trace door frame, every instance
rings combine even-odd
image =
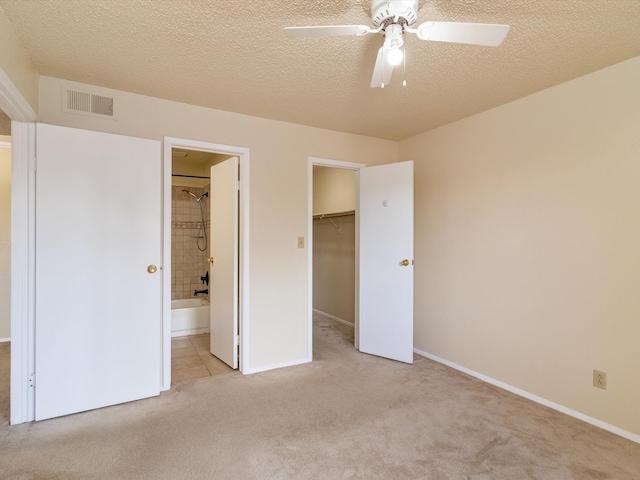
[[[164,137],[163,144],[163,244],[162,248],[163,260],[163,272],[162,282],[163,288],[162,359],[162,366],[161,391],[169,390],[171,385],[171,199],[172,149],[177,148],[202,151],[239,157],[240,176],[239,225],[239,294],[238,314],[239,322],[239,344],[240,348],[239,369],[241,373],[250,372],[250,358],[248,350],[249,340],[249,225],[250,148],[233,146],[173,137]]]
[[[358,214],[359,170],[366,167],[366,164],[334,160],[315,157],[308,157],[308,231],[307,235],[308,241],[308,309],[308,347],[307,345],[308,356],[307,361],[312,363],[313,357],[313,166],[319,166],[333,168],[345,169],[355,171],[356,193],[356,219]],[[354,337],[355,347],[358,348],[359,321],[359,300],[358,295],[359,273],[359,230],[358,223],[356,220],[355,231],[355,287],[356,285],[354,320]]]
[[[35,123],[38,115],[2,68],[0,69],[0,109],[11,119],[11,328],[10,424],[14,425],[34,420],[35,416],[34,389],[30,387],[35,366],[35,284],[34,280],[35,264]]]

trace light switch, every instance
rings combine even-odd
[[[298,237],[298,248],[304,248],[304,237]]]

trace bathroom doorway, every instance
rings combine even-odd
[[[229,372],[233,369],[211,354],[210,329],[210,281],[209,270],[211,227],[210,215],[211,167],[229,158],[229,156],[211,152],[172,148],[171,224],[171,316],[172,384]]]
[[[248,319],[242,293],[248,278],[248,262],[244,259],[247,252],[248,182],[243,182],[242,174],[248,169],[248,149],[177,139],[165,138],[165,202],[165,242],[163,286],[163,348],[164,385],[167,389],[171,383],[229,372],[238,368],[242,371],[247,367],[242,360],[242,324]],[[221,253],[220,248],[221,238],[234,247]],[[220,190],[229,190],[232,196],[231,201],[220,198]],[[228,163],[236,166],[230,177],[222,171]],[[225,218],[232,218],[232,222],[223,223],[220,219],[221,209]],[[231,274],[226,274],[230,270],[221,268],[226,264],[231,266]]]
[[[172,152],[171,201],[171,292],[172,312],[177,309],[178,313],[172,313],[172,337],[209,333],[208,307],[209,303],[209,265],[207,260],[210,256],[210,225],[209,216],[210,166],[220,161],[219,154],[174,148]]]

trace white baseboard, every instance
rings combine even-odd
[[[527,399],[565,414],[627,439],[640,444],[640,435],[638,435],[584,414],[512,386],[449,361],[423,351],[414,348],[415,353],[469,375],[478,379]]]
[[[209,333],[209,328],[207,327],[203,327],[201,328],[186,329],[180,330],[176,330],[171,332],[171,337],[180,337],[190,335],[196,335],[205,333]]]
[[[11,338],[0,338],[0,343],[6,342],[10,342],[11,340]]]
[[[241,372],[244,374],[251,374],[264,372],[281,368],[289,367],[303,364],[310,363],[309,359],[305,358],[305,359],[296,360],[291,362],[287,362],[278,364],[274,364],[266,366],[248,369]]]
[[[354,324],[343,319],[334,316],[316,309],[313,309],[313,313],[321,315],[333,320],[339,323],[349,326],[353,328]]]

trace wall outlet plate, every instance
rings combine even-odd
[[[607,386],[607,376],[606,372],[601,371],[593,369],[593,386],[601,389],[606,390]]]

